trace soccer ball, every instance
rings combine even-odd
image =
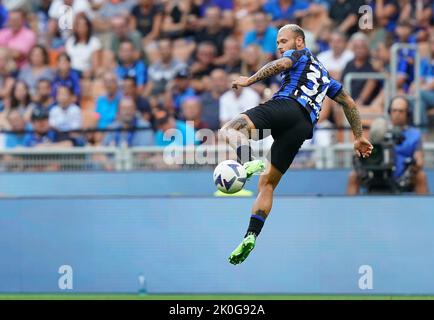
[[[237,162],[233,160],[227,160],[222,162],[215,168],[213,176],[214,182],[217,187],[220,191],[224,193],[231,194],[238,192],[242,189],[247,179],[246,171],[242,165]]]

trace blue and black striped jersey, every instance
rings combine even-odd
[[[282,83],[280,89],[274,94],[273,99],[284,98],[291,98],[296,100],[300,104],[307,109],[314,124],[318,121],[322,103],[326,95],[333,99],[339,92],[342,88],[342,84],[330,77],[328,72],[324,67],[310,51],[309,49],[305,48],[301,50],[288,50],[282,55],[292,60],[293,64],[291,68],[282,72]]]

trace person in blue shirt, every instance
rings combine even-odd
[[[18,110],[12,110],[7,114],[7,119],[11,127],[11,131],[15,131],[6,134],[5,139],[5,147],[8,149],[24,146],[24,141],[25,135],[24,131],[27,129],[30,129],[31,126],[26,125],[23,117]]]
[[[254,14],[253,20],[254,24],[254,29],[246,33],[243,46],[244,48],[252,44],[256,44],[260,46],[263,52],[267,54],[270,58],[274,56],[276,50],[275,46],[277,38],[277,34],[278,30],[274,27],[268,24],[268,18],[266,14],[262,12],[258,12]]]
[[[232,88],[246,87],[264,79],[280,74],[282,79],[280,88],[271,99],[240,114],[224,125],[220,132],[220,136],[236,150],[238,162],[242,164],[246,171],[247,179],[256,174],[266,171],[259,177],[258,190],[258,195],[253,206],[249,226],[241,243],[230,255],[229,262],[236,265],[243,262],[248,256],[255,246],[256,240],[271,210],[274,191],[282,177],[290,166],[304,141],[311,138],[313,129],[318,120],[324,98],[327,96],[340,104],[355,136],[354,147],[356,154],[360,157],[369,157],[373,148],[371,144],[364,136],[359,112],[354,101],[340,83],[330,77],[329,73],[305,45],[305,31],[296,24],[288,24],[279,30],[277,38],[277,49],[281,57],[266,64],[253,75],[249,77],[242,76],[232,82]],[[265,169],[264,161],[255,158],[248,139],[262,139],[270,134],[274,139],[268,158],[271,164]],[[215,183],[221,183],[221,178],[216,178]],[[225,186],[230,186],[230,181],[226,181]]]
[[[421,105],[421,122],[424,126],[428,124],[430,128],[434,128],[434,56],[429,57],[425,58],[421,60],[421,66],[420,70],[421,76],[421,85],[420,89]],[[434,34],[431,34],[429,41],[430,51],[432,55],[434,51]]]
[[[194,128],[188,125],[185,121],[177,120],[165,109],[161,108],[154,113],[154,122],[158,130],[155,135],[155,144],[158,146],[184,146],[198,144],[195,138],[195,132]]]
[[[120,98],[118,120],[107,128],[111,130],[106,135],[103,141],[103,145],[108,146],[116,146],[118,147],[124,145],[129,147],[146,146],[154,145],[154,134],[149,122],[140,117],[136,105],[135,100],[131,97],[125,97]]]
[[[131,77],[135,78],[139,93],[142,94],[144,91],[145,85],[148,81],[147,76],[147,68],[143,61],[136,58],[138,54],[135,52],[134,43],[129,39],[121,41],[119,49],[119,64],[117,68],[117,75],[119,79],[123,79],[127,77]]]
[[[121,94],[120,93],[116,75],[112,72],[108,72],[104,74],[103,79],[106,94],[97,98],[95,111],[96,111],[99,117],[97,125],[97,129],[104,129],[115,121],[116,116],[118,111],[118,107]]]
[[[403,48],[398,51],[398,60],[397,71],[398,75],[397,80],[397,87],[401,89],[408,93],[410,86],[414,79],[414,65],[416,52],[415,49]],[[403,20],[398,23],[396,30],[396,42],[411,44],[416,44],[416,38],[413,33],[413,27],[409,21]]]
[[[0,29],[6,26],[6,24],[8,16],[8,12],[4,5],[1,2],[0,4]]]
[[[422,134],[418,129],[410,125],[412,116],[411,105],[408,99],[403,96],[396,96],[391,100],[388,112],[390,117],[390,123],[393,130],[400,133],[401,141],[394,144],[395,162],[395,168],[393,172],[393,177],[397,182],[402,178],[407,168],[409,158],[413,160],[413,164],[410,165],[411,173],[411,184],[410,188],[417,194],[425,195],[429,193],[427,179],[426,175],[423,169],[424,165],[424,157],[422,147]],[[354,169],[350,174],[347,189],[348,195],[355,195],[359,193],[360,188],[361,178]]]
[[[172,99],[172,107],[174,112],[177,117],[180,116],[182,103],[188,98],[197,96],[195,90],[191,87],[190,82],[190,75],[186,69],[181,69],[183,70],[178,71],[175,76],[173,80],[168,87],[168,91],[171,95]]]
[[[55,98],[57,95],[57,89],[61,86],[66,86],[70,88],[73,93],[75,98],[75,102],[79,102],[81,93],[80,86],[80,78],[79,73],[71,68],[71,59],[67,53],[63,53],[58,56],[57,61],[57,70],[54,81],[52,83],[52,96]]]
[[[309,2],[302,0],[269,0],[263,5],[263,9],[266,13],[271,15],[272,19],[274,25],[279,27],[287,23],[291,22],[295,22],[296,19],[301,18],[306,11],[309,7]]]

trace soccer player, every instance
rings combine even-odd
[[[303,142],[312,137],[313,127],[318,120],[322,102],[326,95],[341,105],[355,137],[354,146],[356,154],[360,157],[369,157],[373,148],[370,142],[364,137],[359,113],[354,101],[340,83],[329,76],[328,72],[305,45],[305,37],[303,29],[293,23],[284,26],[279,30],[277,40],[278,51],[283,57],[268,63],[250,77],[240,77],[232,82],[232,88],[246,87],[269,77],[282,73],[282,83],[280,88],[270,100],[237,116],[222,127],[220,133],[227,143],[236,149],[238,161],[245,167],[248,178],[265,170],[265,165],[262,160],[254,159],[248,139],[263,139],[263,130],[269,129],[274,140],[270,155],[270,165],[260,177],[258,187],[258,195],[254,203],[249,226],[242,242],[232,253],[229,258],[229,262],[235,265],[243,262],[254,248],[256,240],[272,207],[273,193],[283,175],[287,171]]]

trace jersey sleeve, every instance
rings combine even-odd
[[[289,50],[285,52],[284,53],[282,57],[286,57],[292,60],[293,63],[292,68],[296,67],[295,66],[300,60],[303,55],[303,52],[300,50]]]
[[[343,85],[339,82],[332,78],[330,78],[330,83],[329,87],[327,91],[327,96],[332,99],[333,99],[339,94],[343,87]]]

